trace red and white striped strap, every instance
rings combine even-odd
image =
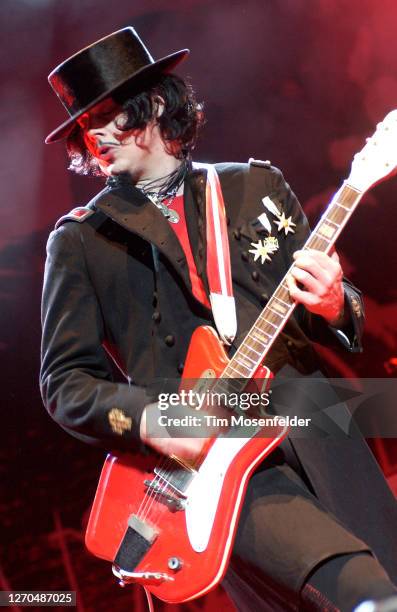
[[[210,301],[214,319],[219,335],[224,343],[230,345],[233,341],[237,332],[237,323],[235,303],[233,295],[229,245],[227,230],[226,213],[219,178],[213,165],[193,162],[193,168],[198,169],[205,169],[207,173],[206,194],[206,231],[207,253],[207,274],[210,292]]]

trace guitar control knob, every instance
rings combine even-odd
[[[175,557],[170,557],[168,560],[168,568],[174,571],[177,571],[181,569],[183,564],[181,560],[179,558]]]

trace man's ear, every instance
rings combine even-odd
[[[163,98],[161,96],[157,95],[153,98],[154,108],[154,115],[157,120],[162,114],[163,114],[165,106],[165,102]]]

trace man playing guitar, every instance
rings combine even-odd
[[[191,335],[199,325],[216,325],[207,262],[216,258],[208,243],[206,208],[208,168],[192,164],[191,155],[204,114],[190,87],[172,71],[189,53],[184,49],[155,62],[133,28],[125,28],[87,47],[58,66],[48,79],[69,113],[69,118],[46,138],[48,143],[66,139],[71,171],[106,177],[108,185],[87,207],[78,208],[61,218],[49,239],[43,298],[43,331],[41,385],[44,403],[53,418],[66,430],[86,442],[121,451],[151,449],[189,461],[200,455],[207,438],[169,436],[166,428],[155,437],[149,435],[147,424],[159,410],[150,388],[155,379],[181,377]],[[378,600],[397,594],[392,579],[393,556],[389,544],[396,512],[393,500],[363,440],[286,440],[262,462],[251,478],[241,512],[229,570],[223,584],[240,609],[296,610],[352,610],[365,600]],[[287,366],[307,376],[321,367],[310,341],[341,342],[351,351],[360,351],[363,311],[360,293],[344,278],[336,251],[330,255],[315,249],[302,249],[310,230],[298,201],[279,171],[268,163],[252,160],[247,164],[216,164],[215,169],[225,206],[232,281],[238,328],[228,353],[232,356],[291,263],[296,263],[288,279],[289,296],[299,305],[268,353],[266,364],[275,374]],[[125,382],[114,382],[109,353],[125,376]],[[355,509],[365,507],[366,519],[360,523]]]

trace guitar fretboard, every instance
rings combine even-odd
[[[263,361],[269,350],[295,308],[295,303],[290,297],[287,282],[287,278],[295,264],[292,264],[263,310],[213,388],[216,392],[222,389],[222,380],[227,379],[227,390],[241,391],[248,379],[252,378],[258,367]],[[304,245],[302,249],[313,249],[327,253],[332,247],[361,199],[363,192],[352,187],[345,182],[341,188],[335,195],[315,228]],[[233,381],[229,379],[241,379]]]

